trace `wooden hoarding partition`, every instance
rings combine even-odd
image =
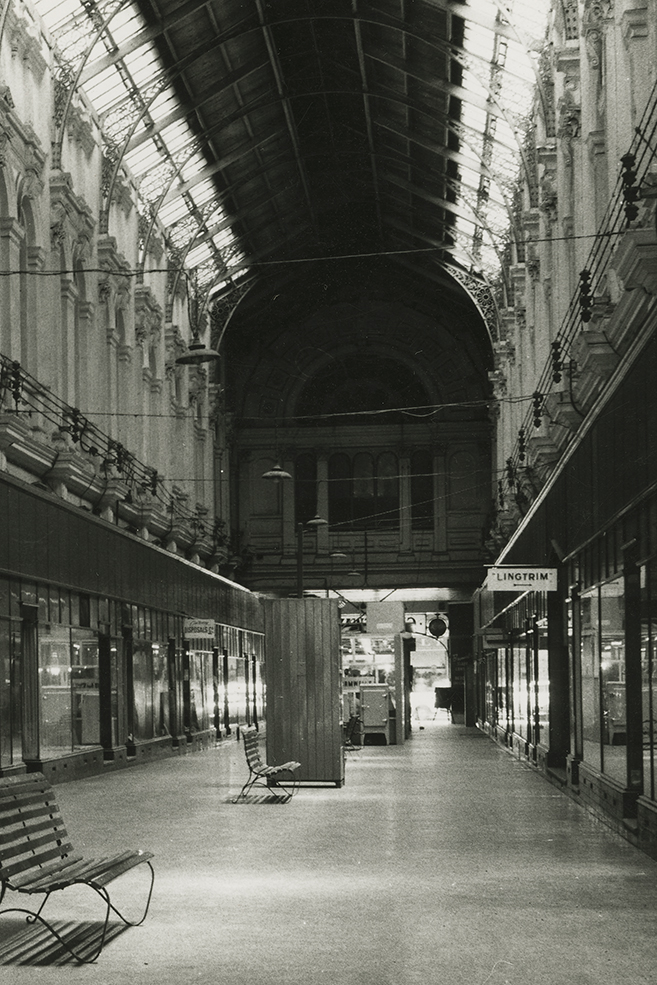
[[[265,599],[266,678],[267,686],[266,711],[266,739],[267,761],[273,763],[295,760],[301,763],[299,778],[301,782],[331,782],[340,787],[344,781],[344,761],[341,714],[340,622],[337,601],[333,599]]]

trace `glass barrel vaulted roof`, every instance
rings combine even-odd
[[[491,285],[499,282],[503,252],[514,237],[514,196],[524,167],[524,138],[541,91],[538,59],[550,5],[549,0],[370,0],[248,0],[189,0],[181,4],[171,0],[32,0],[50,34],[67,93],[82,89],[100,118],[110,170],[127,169],[137,181],[145,242],[155,221],[164,226],[169,254],[211,292],[225,293],[255,276],[263,264],[368,250],[423,256],[423,263],[474,272]],[[352,215],[354,201],[371,200],[371,217],[359,220],[368,233],[341,243],[327,228],[336,215]]]

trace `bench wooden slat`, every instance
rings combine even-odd
[[[32,789],[26,790],[10,797],[3,798],[0,802],[0,824],[4,823],[7,816],[11,817],[16,811],[27,811],[33,808],[47,809],[56,813],[60,810],[55,800],[46,797],[42,791]]]
[[[116,856],[106,858],[86,859],[80,857],[65,860],[66,864],[48,873],[33,872],[31,880],[22,882],[19,891],[29,893],[51,891],[65,888],[79,882],[101,889],[120,875],[153,857],[151,853],[134,850],[128,850]]]
[[[60,814],[48,806],[44,805],[39,807],[35,806],[27,810],[18,811],[11,815],[8,814],[0,819],[0,845],[4,831],[10,830],[16,825],[17,821],[26,822],[30,822],[34,820],[43,820],[44,824],[50,822],[53,826],[58,825],[63,827],[64,823]]]
[[[16,857],[31,852],[33,864],[39,864],[39,860],[51,849],[62,857],[67,855],[71,851],[71,846],[65,831],[63,839],[58,835],[53,838],[53,833],[49,832],[41,837],[25,839],[14,839],[12,844],[1,848],[0,874],[4,872],[11,864],[10,860]]]
[[[38,866],[34,866],[34,861],[25,860],[27,864],[17,867],[11,872],[7,871],[6,881],[9,888],[22,891],[24,886],[28,885],[41,876],[62,871],[62,865],[73,864],[81,860],[84,856],[72,854],[67,855],[64,859],[54,851],[50,854],[50,858],[44,857]],[[5,871],[4,866],[0,871],[0,877],[4,875]]]

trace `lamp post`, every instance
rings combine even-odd
[[[306,523],[298,522],[297,527],[297,597],[302,599],[303,595],[303,534],[306,527],[313,528],[326,525],[329,522],[317,515]]]

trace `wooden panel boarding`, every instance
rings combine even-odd
[[[340,623],[337,601],[333,599],[265,599],[267,702],[267,758],[269,762],[300,761],[299,781],[304,782],[332,782],[341,787],[344,780],[344,757],[342,738],[340,691],[341,683]]]
[[[94,961],[102,951],[111,910],[127,925],[136,926],[142,923],[147,915],[153,888],[154,874],[150,860],[153,854],[137,850],[128,850],[107,858],[87,859],[73,849],[51,787],[41,773],[0,778],[0,905],[9,891],[30,895],[40,894],[45,897],[36,911],[18,907],[5,907],[0,914],[19,912],[27,914],[28,922],[39,920],[78,961],[88,963]],[[77,884],[87,885],[101,897],[106,905],[104,923],[100,938],[84,951],[71,947],[41,914],[51,893]],[[110,901],[106,886],[119,876],[142,863],[147,863],[151,874],[148,896],[141,918],[137,921],[127,920]]]

